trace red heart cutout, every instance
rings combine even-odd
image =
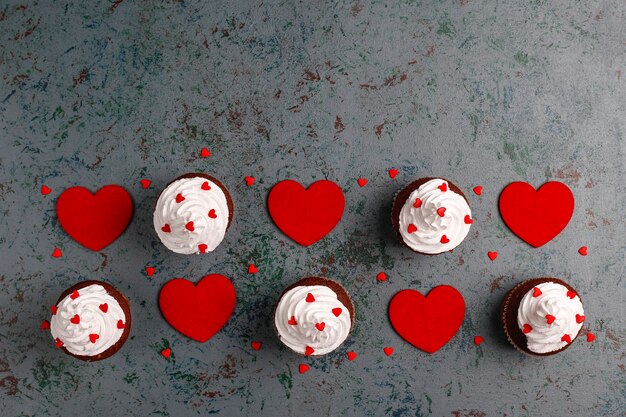
[[[332,181],[322,180],[315,182],[306,189],[299,182],[292,180],[284,180],[275,185],[270,192],[268,198],[268,207],[269,213],[277,227],[291,239],[304,246],[308,246],[320,240],[332,230],[341,219],[345,205],[345,200],[343,192],[339,186]]]
[[[67,189],[59,196],[56,206],[56,211],[61,227],[78,243],[94,251],[99,251],[110,244],[122,234],[130,222],[133,211],[133,204],[130,194],[123,188],[117,185],[108,185],[103,187],[94,194],[85,188],[78,186]]]
[[[523,182],[514,182],[505,187],[499,198],[499,209],[503,220],[513,233],[533,247],[540,247],[554,238],[566,227],[574,211],[574,197],[570,189],[564,183],[554,181],[543,184],[537,191],[530,184]]]
[[[456,333],[464,320],[465,306],[464,299],[460,292],[451,286],[443,285],[431,290],[426,297],[416,290],[403,290],[397,293],[392,299],[389,306],[389,317],[392,325],[398,334],[412,345],[429,353],[434,353],[447,343]]]
[[[179,332],[190,338],[200,342],[206,342],[226,324],[234,309],[236,301],[235,290],[230,280],[224,276],[217,274],[213,274],[203,277],[196,286],[191,282],[182,278],[177,278],[169,281],[162,288],[159,295],[159,303],[160,309],[166,321]]]

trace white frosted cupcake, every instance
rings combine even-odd
[[[463,192],[455,185],[447,180],[439,178],[422,178],[413,182],[396,194],[392,207],[392,223],[401,242],[410,249],[420,254],[434,255],[449,251],[457,247],[466,237],[473,221],[470,206]]]
[[[338,348],[347,338],[353,326],[354,318],[354,306],[346,290],[338,283],[330,279],[319,277],[306,277],[290,286],[281,294],[274,313],[274,324],[280,341],[291,350],[306,356],[314,356],[327,354]]]
[[[232,220],[234,207],[232,199],[226,187],[218,180],[205,174],[195,173],[181,176],[168,185],[161,193],[156,204],[153,220],[155,229],[162,243],[171,251],[181,254],[200,254],[212,252],[221,243]]]

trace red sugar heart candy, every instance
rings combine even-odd
[[[74,324],[79,324],[80,322],[80,316],[77,314],[75,314],[70,320],[71,323]]]
[[[581,246],[578,251],[580,255],[585,256],[587,256],[588,252],[588,250],[586,246]]]
[[[561,341],[563,341],[567,343],[571,343],[571,339],[570,335],[566,334],[563,337],[562,335]]]
[[[313,302],[315,301],[315,297],[310,293],[307,293],[307,295],[305,301],[311,303],[309,302]]]
[[[208,214],[208,217],[213,219],[217,218],[217,215],[215,209],[211,209]]]
[[[176,203],[180,203],[185,200],[185,197],[180,193],[178,193],[175,198]]]
[[[385,282],[387,278],[387,274],[386,276],[385,272],[379,272],[381,273],[377,274],[376,279],[381,282]]]
[[[323,322],[319,323],[316,323],[315,326],[318,331],[323,331],[325,327],[325,323]]]
[[[483,187],[481,186],[477,186],[473,188],[473,191],[475,194],[480,196],[482,193]]]
[[[299,373],[302,374],[303,374],[309,371],[310,369],[310,367],[308,365],[304,364],[300,364],[299,367]]]
[[[190,221],[185,225],[185,229],[191,232],[192,232],[196,229],[194,227],[194,223],[193,221]]]
[[[523,333],[525,333],[526,334],[531,332],[533,327],[528,324],[524,324],[523,327]]]
[[[442,183],[441,185],[436,188],[438,188],[442,191],[440,192],[446,192],[447,190],[447,185],[446,183]]]
[[[414,204],[413,202],[413,207],[416,208],[418,208],[422,206],[422,200],[420,198],[416,198]]]
[[[98,340],[100,336],[97,334],[89,334],[89,338],[91,342],[95,344],[97,340]]]
[[[358,178],[357,182],[360,187],[364,187],[367,184],[368,180],[364,178]]]
[[[165,224],[161,229],[162,231],[166,233],[170,233],[171,231],[170,225],[169,224]]]
[[[142,179],[140,182],[143,189],[146,189],[150,187],[151,183],[152,182],[148,179]]]
[[[55,315],[57,313],[58,309],[59,308],[55,305],[54,305],[52,306],[51,307],[51,311],[52,315]]]
[[[312,347],[308,346],[305,347],[305,353],[304,351],[305,356],[309,356],[313,354],[314,353],[314,349]]]
[[[357,353],[353,351],[349,351],[348,353],[347,351],[347,356],[348,360],[352,361],[357,358]]]
[[[389,172],[389,177],[393,179],[394,178],[398,175],[399,171],[396,169],[390,169]]]
[[[58,258],[62,257],[62,253],[60,249],[57,247],[56,246],[52,254],[52,257],[57,258]]]
[[[441,237],[440,241],[442,244],[446,244],[450,242],[450,241],[445,234]]]
[[[45,185],[44,184],[41,188],[41,194],[43,195],[47,195],[51,193],[51,189]]]
[[[117,324],[117,328],[119,329],[123,329],[125,328],[125,324],[122,320],[118,320]]]
[[[56,338],[55,341],[55,346],[58,348],[62,347],[65,344],[58,338]]]
[[[41,330],[46,330],[50,329],[50,322],[46,320],[44,320],[41,324]]]
[[[255,180],[255,178],[251,176],[247,176],[246,175],[245,180],[247,186],[252,186],[254,184]]]
[[[445,207],[441,207],[437,209],[437,213],[440,217],[444,217],[445,215],[446,208]]]
[[[148,277],[152,277],[156,271],[157,270],[153,267],[148,266],[144,268]]]
[[[333,307],[332,312],[336,317],[339,317],[340,314],[341,316],[342,310],[341,308],[334,308]]]
[[[418,230],[416,226],[412,223],[408,225],[407,230],[408,233],[413,233],[417,231]]]
[[[390,356],[393,354],[394,350],[394,348],[392,347],[385,347],[383,350],[385,354],[385,355]]]
[[[200,253],[206,253],[207,249],[208,249],[208,245],[207,245],[203,243],[201,244],[199,244],[198,247]]]
[[[201,189],[207,191],[211,189],[210,185],[209,185],[208,181],[206,181],[201,185]]]
[[[587,336],[587,342],[591,343],[592,342],[596,339],[596,336],[592,333],[588,333]]]
[[[492,261],[493,261],[497,258],[498,254],[498,252],[493,251],[489,251],[491,252],[488,252],[488,258]]]
[[[260,350],[262,346],[262,342],[258,341],[255,341],[251,342],[251,347],[256,351]]]
[[[547,324],[551,324],[555,321],[556,317],[550,314],[547,314],[546,316],[546,320]]]
[[[105,313],[108,311],[108,304],[106,303],[102,303],[104,304],[100,304],[99,307],[100,310]]]
[[[297,325],[297,320],[296,322],[295,316],[293,316],[288,320],[288,324],[291,325]]]
[[[474,344],[477,346],[484,342],[484,338],[481,336],[474,336]]]
[[[568,290],[566,295],[567,295],[568,298],[573,299],[577,296],[576,292],[572,291],[573,290]]]
[[[472,224],[473,222],[473,220],[470,215],[465,215],[464,219],[464,223],[467,224]]]
[[[70,298],[73,300],[79,297],[80,295],[78,291],[76,290],[75,290],[71,293]]]
[[[258,272],[258,268],[253,264],[250,264],[248,268],[248,273],[251,274],[256,274]]]
[[[585,320],[585,316],[583,315],[576,314],[575,316],[577,324],[578,323],[583,323]]]
[[[538,297],[542,295],[542,291],[539,288],[535,287],[533,289],[533,297]]]
[[[210,156],[211,154],[209,150],[205,147],[204,146],[201,150],[200,155],[202,158],[206,158]]]
[[[171,355],[171,350],[170,348],[166,348],[161,351],[161,355],[164,357],[169,359]]]

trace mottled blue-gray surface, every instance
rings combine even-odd
[[[257,416],[624,416],[626,408],[625,238],[626,4],[623,0],[387,1],[65,1],[9,2],[0,4],[0,224],[0,403],[3,415],[71,416],[182,415]],[[598,340],[587,344],[584,334],[564,353],[548,358],[527,358],[508,345],[499,326],[497,310],[505,291],[527,277],[561,276],[581,292],[587,317],[583,333],[593,332]],[[60,353],[40,326],[62,290],[83,279],[107,279],[131,300],[134,324],[131,338],[117,355],[100,363],[85,364]],[[357,322],[351,337],[338,351],[321,358],[301,358],[279,345],[271,327],[271,312],[281,289],[306,274],[324,274],[345,284],[357,307]],[[153,204],[163,186],[180,174],[199,171],[217,176],[229,187],[236,204],[235,221],[221,246],[208,256],[180,256],[164,249],[150,224]],[[466,241],[454,252],[431,258],[414,254],[397,243],[389,224],[390,200],[397,190],[415,178],[434,175],[448,177],[467,192],[476,221]],[[306,183],[327,177],[345,190],[348,207],[340,224],[327,238],[308,248],[300,247],[276,230],[266,212],[265,201],[270,186],[287,177]],[[211,271],[231,277],[238,292],[238,304],[228,325],[205,345],[186,339],[164,323],[155,301],[160,287],[174,276],[196,280]],[[60,228],[54,210],[56,197],[67,187],[80,184],[94,190],[108,183],[122,184],[132,193],[137,210],[127,233],[99,254],[75,244]],[[466,296],[467,314],[460,332],[432,357],[403,342],[388,324],[386,313],[390,297],[401,288],[425,291],[444,282],[455,286]],[[499,218],[496,199],[504,184],[521,179],[537,186],[548,180],[563,180],[574,192],[577,207],[569,226],[553,242],[535,250],[512,235]],[[257,275],[246,274],[250,261],[260,267]],[[388,282],[375,282],[378,271],[387,271]],[[159,354],[165,346],[173,348],[170,361]],[[297,373],[300,362],[312,366],[306,375]],[[352,363],[344,357],[349,349],[360,354]],[[481,198],[470,191],[476,184],[485,187]],[[260,352],[249,347],[253,339],[264,342]],[[485,254],[493,249],[501,253],[494,263]],[[244,184],[246,174],[258,179],[251,188]],[[139,185],[142,177],[154,181],[148,190]],[[590,247],[587,258],[576,253],[581,245]],[[211,149],[210,158],[199,158],[202,146]],[[386,173],[390,167],[401,171],[393,181]],[[152,265],[158,272],[150,279],[143,270]],[[396,348],[391,358],[382,353],[385,345]],[[475,334],[486,338],[480,347],[473,344]],[[358,176],[370,179],[364,188],[357,186]],[[61,258],[50,257],[55,246],[64,252]],[[44,183],[53,190],[45,197],[39,191]]]

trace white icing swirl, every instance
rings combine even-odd
[[[94,284],[78,289],[79,296],[73,299],[70,293],[57,304],[57,310],[50,320],[50,328],[53,339],[61,341],[66,349],[74,355],[87,356],[94,356],[102,353],[117,343],[124,333],[124,327],[118,329],[118,321],[126,322],[126,317],[117,300],[109,294],[103,286]],[[99,335],[95,342],[90,341],[90,335]],[[71,322],[77,314],[79,319],[78,323]],[[106,313],[100,306],[106,304]]]
[[[326,354],[334,350],[343,343],[348,336],[351,328],[351,321],[349,309],[339,301],[335,292],[325,285],[314,285],[312,286],[298,286],[291,289],[282,296],[277,306],[275,314],[275,324],[280,340],[287,346],[297,352],[305,354],[307,346],[315,350],[310,355],[321,355]],[[316,300],[312,302],[306,301],[309,292]],[[332,311],[337,308],[341,308],[341,312],[337,317]],[[323,330],[319,330],[316,325],[320,325],[323,323]],[[290,324],[291,319],[295,319],[296,324]]]
[[[415,251],[428,254],[438,254],[454,249],[466,238],[472,222],[466,222],[466,216],[471,221],[471,210],[464,197],[450,190],[448,182],[442,179],[432,179],[422,185],[411,193],[401,210],[399,218],[400,234],[404,242]],[[443,217],[437,211],[442,208],[446,208]],[[444,183],[447,190],[443,192],[439,187]],[[418,208],[415,203],[417,198],[421,203]]]
[[[229,210],[225,192],[215,182],[203,177],[182,178],[173,182],[162,192],[157,202],[153,220],[155,229],[161,241],[168,249],[181,254],[197,254],[211,252],[221,243],[224,238],[229,221]],[[181,199],[182,195],[182,201],[177,202],[177,198]],[[193,228],[189,227],[192,221]],[[204,185],[208,184],[209,189]]]
[[[552,282],[547,282],[535,286],[541,291],[541,295],[533,296],[534,288],[524,295],[519,306],[517,316],[518,327],[525,333],[527,340],[527,346],[530,351],[537,353],[546,353],[559,350],[569,343],[561,339],[567,334],[572,341],[578,334],[583,324],[582,319],[578,324],[576,314],[580,319],[585,316],[580,298],[576,295],[571,299],[568,295],[568,288],[560,284]],[[548,324],[547,314],[553,316],[554,320],[551,324]],[[524,330],[525,325],[530,325],[530,330],[528,327]]]

